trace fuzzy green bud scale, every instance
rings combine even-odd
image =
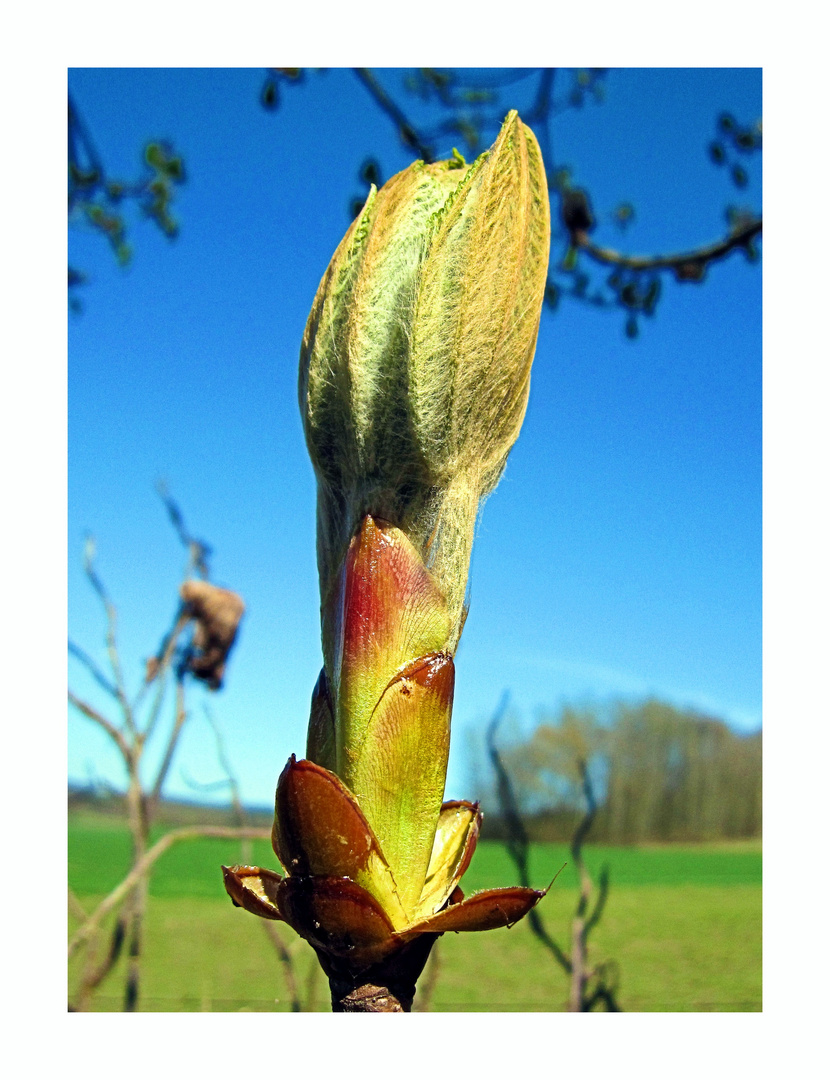
[[[509,114],[493,147],[468,167],[459,157],[433,164],[415,163],[371,195],[336,251],[316,295],[301,350],[300,399],[307,442],[318,480],[318,563],[322,598],[327,597],[349,544],[367,513],[400,527],[420,553],[446,599],[452,626],[447,648],[454,650],[463,625],[465,591],[475,524],[481,502],[496,485],[523,419],[547,270],[549,243],[549,208],[544,168],[536,139],[514,113]]]

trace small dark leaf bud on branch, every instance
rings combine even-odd
[[[561,207],[561,216],[563,224],[571,235],[580,232],[590,232],[596,224],[588,193],[582,188],[570,188],[563,192]]]

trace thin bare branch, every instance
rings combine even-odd
[[[572,970],[569,1003],[569,1010],[573,1012],[586,1011],[586,989],[589,976],[587,956],[587,938],[585,916],[592,889],[592,882],[582,856],[582,845],[592,825],[596,811],[596,805],[586,763],[582,758],[577,763],[587,804],[587,811],[574,833],[571,843],[571,855],[579,871],[580,881],[580,892],[572,925],[572,946],[571,950]]]
[[[70,639],[68,642],[68,651],[86,667],[89,672],[98,684],[117,701],[120,701],[117,688],[104,674],[91,657],[79,646]]]
[[[601,869],[599,879],[599,883],[598,896],[592,913],[585,923],[585,934],[586,940],[590,933],[600,920],[605,907],[609,891],[610,881],[609,869],[606,863]]]
[[[93,538],[87,537],[84,555],[84,569],[87,577],[101,601],[105,611],[107,626],[105,638],[111,668],[113,673],[117,699],[122,709],[126,725],[130,731],[135,732],[134,716],[127,697],[116,637],[117,611],[94,567],[95,545]]]
[[[582,891],[579,914],[583,915],[591,888],[591,882],[582,855],[582,848],[585,840],[593,824],[597,809],[596,803],[590,778],[585,760],[580,759],[577,763],[588,808],[573,835],[570,848],[573,859],[579,870],[582,886]]]
[[[505,694],[487,730],[487,748],[497,777],[497,788],[499,801],[508,832],[507,849],[517,868],[521,886],[530,887],[528,868],[529,839],[520,815],[510,779],[495,745],[495,734],[507,708],[508,698]],[[537,910],[533,907],[526,917],[535,936],[543,943],[566,973],[570,974],[572,970],[571,960],[549,934]]]
[[[219,762],[225,774],[231,790],[231,801],[240,825],[244,822],[244,811],[242,806],[238,781],[227,756],[222,736],[211,710],[206,705],[202,708],[214,734]]]
[[[219,727],[214,718],[210,709],[205,704],[204,712],[214,734],[220,764],[226,775],[226,781],[230,788],[232,806],[237,825],[242,826],[246,823],[246,816],[241,799],[239,783],[227,756]],[[250,848],[250,841],[242,843],[241,862],[244,864],[249,862],[251,857]]]
[[[190,619],[182,604],[178,610],[174,625],[163,640],[152,677],[158,680],[158,687],[146,726],[137,739],[142,746],[147,742],[156,726],[167,689],[167,680],[178,638]],[[177,672],[176,681],[176,716],[162,763],[150,797],[151,809],[155,808],[183,726],[187,716],[184,706],[184,693],[183,680]],[[142,693],[149,685],[151,680],[149,676],[142,689]]]
[[[70,165],[83,174],[87,186],[93,185],[97,186],[105,181],[105,173],[101,160],[90,134],[70,95],[68,99],[68,154]],[[81,165],[81,150],[87,164]]]
[[[631,256],[594,244],[585,232],[577,230],[572,235],[573,243],[599,263],[639,271],[654,271],[664,269],[672,269],[685,280],[700,280],[702,273],[696,276],[692,269],[697,267],[701,271],[710,263],[725,257],[737,248],[747,249],[754,238],[762,232],[762,217],[748,222],[725,237],[708,245],[690,251],[663,256]]]
[[[203,794],[216,792],[220,790],[225,790],[230,788],[232,782],[227,777],[212,781],[200,781],[191,776],[185,767],[181,766],[179,771],[181,779],[192,791]],[[237,822],[238,825],[245,822]],[[246,860],[240,860],[243,864]],[[233,803],[233,796],[231,800]]]
[[[308,967],[305,985],[304,1003],[306,1012],[313,1012],[315,1009],[322,970],[319,963],[314,962]]]
[[[291,1012],[302,1012],[302,1010],[293,964],[293,957],[283,941],[278,929],[271,921],[258,920],[274,948],[282,966],[291,1003]]]
[[[165,505],[171,522],[184,547],[188,550],[189,556],[188,574],[192,569],[199,573],[201,577],[205,579],[209,578],[208,559],[212,552],[210,545],[192,535],[186,527],[183,515],[179,506],[169,493],[166,485],[163,481],[159,481],[156,486],[157,491]]]
[[[588,965],[587,938],[603,914],[609,891],[609,877],[607,865],[601,872],[599,894],[592,913],[585,918],[593,886],[582,856],[582,849],[597,812],[597,804],[586,762],[579,759],[578,765],[587,807],[586,813],[577,826],[571,842],[571,854],[580,874],[580,892],[571,927],[571,951],[568,957],[547,933],[537,912],[533,910],[526,916],[534,934],[543,942],[570,978],[569,1011],[578,1012],[589,1011],[602,1002],[608,1011],[620,1011],[614,989],[604,975],[604,967],[591,971]],[[528,837],[520,816],[512,784],[495,746],[495,733],[506,707],[506,695],[488,728],[487,743],[490,756],[497,775],[498,794],[503,816],[509,832],[508,851],[517,867],[523,885],[529,885],[527,871]],[[593,990],[588,994],[588,984],[591,979],[596,981]]]
[[[177,608],[171,627],[163,637],[156,655],[147,662],[147,673],[134,702],[133,708],[136,712],[153,681],[159,680],[162,687],[175,652],[179,637],[191,618],[181,602]],[[143,739],[146,741],[155,723],[164,694],[162,689],[157,695],[150,717],[143,733]]]
[[[72,1011],[87,1011],[93,993],[114,967],[120,957],[126,933],[127,918],[122,911],[116,922],[105,954],[98,963],[93,952],[93,945],[91,942]]]
[[[78,908],[76,912],[83,921],[70,946],[70,955],[84,941],[89,943],[80,982],[77,1010],[85,1010],[94,990],[111,971],[126,944],[127,958],[124,1011],[134,1011],[138,1008],[144,923],[151,864],[176,840],[199,835],[229,836],[245,841],[251,833],[243,828],[229,830],[207,826],[174,830],[148,851],[150,822],[159,801],[187,715],[184,691],[184,669],[176,672],[175,718],[153,787],[146,793],[138,770],[145,745],[162,713],[170,673],[176,658],[179,639],[192,617],[189,605],[180,599],[171,628],[163,638],[157,655],[148,662],[145,678],[131,706],[127,699],[116,639],[117,612],[94,566],[95,548],[91,536],[86,543],[84,564],[86,575],[105,608],[107,623],[106,640],[114,681],[110,680],[84,651],[70,641],[69,648],[104,690],[117,700],[125,716],[121,727],[69,690],[69,700],[80,712],[104,728],[120,749],[128,772],[127,809],[132,845],[132,870],[111,895],[88,917]],[[159,490],[172,521],[189,554],[186,576],[192,578],[195,568],[206,577],[208,546],[189,535],[178,507],[161,486]],[[107,953],[97,960],[97,944],[91,939],[97,935],[102,917],[123,904]],[[152,682],[157,684],[143,731],[137,726],[138,711]],[[266,838],[268,833],[254,830],[253,835]],[[241,825],[242,807],[237,807]]]
[[[117,744],[129,769],[131,759],[131,749],[122,732],[98,711],[75,695],[70,689],[68,695],[69,702],[84,715],[104,728],[104,729]]]
[[[69,908],[73,916],[79,919],[83,922],[88,918],[88,914],[78,898],[71,888],[68,888],[68,900]]]
[[[176,711],[174,723],[162,763],[159,768],[153,788],[149,797],[150,813],[155,809],[160,798],[162,788],[169,770],[180,734],[188,716],[185,706],[185,697],[183,679],[176,679]]]
[[[148,876],[144,874],[135,887],[130,907],[129,920],[129,928],[130,932],[124,998],[124,1012],[137,1012],[140,986],[144,916],[146,908],[148,888]]]
[[[400,108],[385,91],[369,68],[353,68],[354,73],[371,95],[382,112],[391,118],[395,124],[401,139],[405,145],[415,150],[425,162],[430,163],[435,161],[435,149],[425,142],[414,126]]]
[[[590,1012],[597,1003],[604,1002],[608,1011],[621,1011],[616,1001],[615,991],[608,983],[601,968],[591,971],[588,965],[588,936],[603,914],[609,891],[609,871],[607,865],[601,870],[599,893],[592,914],[586,918],[593,885],[582,855],[583,844],[592,826],[597,810],[597,804],[586,761],[580,758],[577,763],[587,806],[586,814],[578,825],[571,842],[571,853],[580,873],[580,893],[572,926],[572,973],[569,1006],[571,1012]],[[597,982],[591,995],[587,990],[589,981],[593,978]]]
[[[586,998],[585,1003],[585,1011],[592,1011],[595,1005],[601,1002],[605,1004],[606,1011],[611,1012],[621,1012],[622,1010],[616,1000],[615,991],[602,980],[596,987]]]
[[[68,951],[70,958],[80,945],[84,943],[97,928],[101,922],[139,882],[157,860],[162,855],[177,842],[199,838],[244,839],[270,840],[270,830],[251,828],[238,828],[219,826],[188,826],[173,830],[158,840],[133,867],[130,872],[122,881],[98,906],[89,918],[78,930],[69,943]]]

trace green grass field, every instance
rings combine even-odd
[[[592,961],[614,961],[619,969],[619,1002],[625,1011],[759,1011],[761,1007],[761,843],[585,849],[588,866],[595,874],[604,861],[610,865],[611,889],[606,910],[590,941]],[[151,880],[140,1007],[146,1011],[284,1011],[290,1008],[290,996],[283,969],[259,919],[233,907],[224,894],[219,865],[241,861],[239,842],[196,840],[177,844],[160,859]],[[444,935],[435,947],[435,982],[429,1005],[430,1011],[560,1011],[566,1006],[567,978],[524,922],[508,930]],[[129,865],[129,839],[126,830],[84,814],[69,820],[69,885],[88,911],[121,880]],[[538,909],[549,932],[560,945],[567,948],[576,896],[576,874],[568,865]],[[276,925],[293,956],[295,976],[304,1003],[321,1011],[328,1008],[327,988],[310,949],[281,923]],[[516,883],[515,870],[501,843],[481,843],[463,883],[465,891]],[[538,844],[532,849],[531,884],[543,888],[568,859],[566,846]],[[94,1009],[119,1010],[123,985],[123,960],[96,994]],[[255,841],[251,861],[278,869],[269,844]],[[70,993],[79,976],[79,959],[72,958],[69,975]],[[79,922],[70,914],[70,935]]]

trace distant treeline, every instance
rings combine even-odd
[[[234,826],[239,823],[233,806],[201,803],[193,801],[161,799],[154,820],[159,825],[176,827],[200,824],[205,825],[227,825]],[[103,785],[79,785],[70,783],[68,789],[68,810],[70,818],[88,813],[111,818],[120,824],[127,821],[126,795]],[[263,807],[245,807],[244,812],[245,824],[252,827],[270,828],[273,821],[273,810]]]
[[[654,700],[637,706],[615,705],[601,715],[597,711],[565,709],[554,721],[543,721],[525,741],[497,739],[501,760],[507,771],[530,839],[569,841],[587,806],[579,770],[579,760],[585,761],[598,808],[589,840],[610,843],[683,840],[690,841],[760,837],[762,824],[762,733],[739,735],[719,720],[679,710]],[[479,789],[485,815],[483,838],[498,839],[507,837],[492,776]]]

